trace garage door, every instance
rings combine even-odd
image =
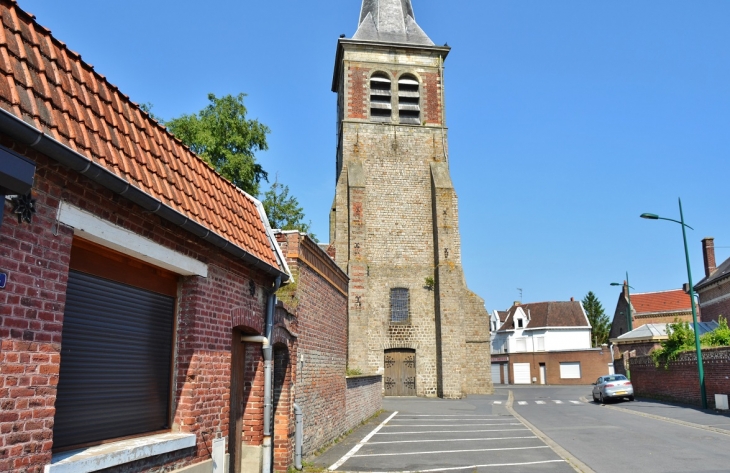
[[[491,367],[491,375],[493,384],[503,384],[501,380],[501,365],[499,364],[492,364]]]
[[[514,379],[514,384],[531,384],[531,380],[530,363],[513,363]]]
[[[560,375],[561,379],[580,379],[581,375],[580,362],[560,362]]]

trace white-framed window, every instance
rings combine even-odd
[[[524,322],[522,318],[518,318],[517,320],[516,318],[516,328],[524,328]]]
[[[544,336],[534,337],[535,343],[535,351],[545,351],[545,338]]]
[[[518,352],[526,352],[527,350],[527,341],[526,337],[518,337],[520,338],[515,338],[515,351]]]

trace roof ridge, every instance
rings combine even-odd
[[[660,291],[656,291],[637,293],[631,293],[631,296],[658,294],[667,293],[678,292],[678,291],[686,294],[682,288],[678,288],[676,289],[666,290]]]

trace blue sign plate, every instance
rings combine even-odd
[[[7,274],[5,273],[0,273],[0,289],[1,289],[5,288],[7,280]]]

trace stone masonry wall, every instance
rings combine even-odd
[[[657,368],[650,356],[635,357],[630,359],[629,369],[636,396],[642,396],[701,406],[700,388],[696,353],[692,352],[684,352],[676,361],[670,362],[668,370],[661,366]],[[714,394],[725,394],[730,395],[730,347],[703,349],[703,363],[708,407],[714,407],[715,402]]]
[[[3,202],[5,217],[0,233],[0,269],[9,273],[9,283],[0,293],[0,456],[0,471],[39,472],[50,462],[53,442],[54,409],[58,379],[66,287],[73,230],[55,222],[57,208],[62,199],[99,217],[209,265],[209,277],[181,277],[177,312],[176,357],[173,371],[172,430],[197,434],[197,446],[173,458],[152,458],[134,471],[158,471],[165,464],[184,466],[207,459],[216,433],[228,434],[232,327],[240,325],[260,334],[265,304],[264,290],[271,285],[270,278],[232,258],[189,234],[47,158],[0,136],[1,144],[29,157],[38,164],[33,192],[37,209],[32,224],[19,224],[9,212],[10,204]],[[262,378],[259,347],[249,351],[244,442],[260,443]],[[249,280],[255,283],[255,295],[249,295]]]
[[[355,376],[347,378],[347,384],[346,399],[347,409],[346,430],[357,427],[362,421],[370,418],[373,414],[382,409],[382,394],[383,388],[381,375],[367,375],[365,376]]]

